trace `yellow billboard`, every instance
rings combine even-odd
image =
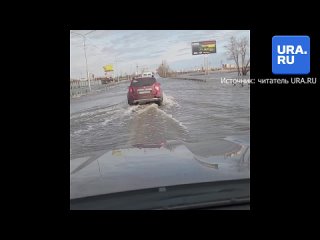
[[[110,64],[108,65],[103,66],[104,71],[106,72],[113,71],[113,65]]]

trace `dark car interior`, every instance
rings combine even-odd
[[[108,194],[97,196],[88,197],[77,199],[70,200],[70,209],[73,210],[250,210],[250,179],[240,179],[238,180],[234,180],[188,184],[173,186],[145,189]]]

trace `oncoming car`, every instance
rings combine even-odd
[[[163,94],[159,81],[158,83],[154,77],[143,77],[141,78],[136,78],[132,80],[130,85],[128,89],[127,97],[129,105],[153,102],[159,104],[157,105],[161,105],[163,101]]]

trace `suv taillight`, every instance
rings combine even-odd
[[[160,89],[161,88],[157,85],[154,86],[156,87],[154,87],[156,91],[159,91]]]
[[[131,87],[129,87],[129,92],[132,93],[133,93],[133,88]]]

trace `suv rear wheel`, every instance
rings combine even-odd
[[[156,103],[160,106],[161,106],[163,102],[163,98],[162,98]]]

